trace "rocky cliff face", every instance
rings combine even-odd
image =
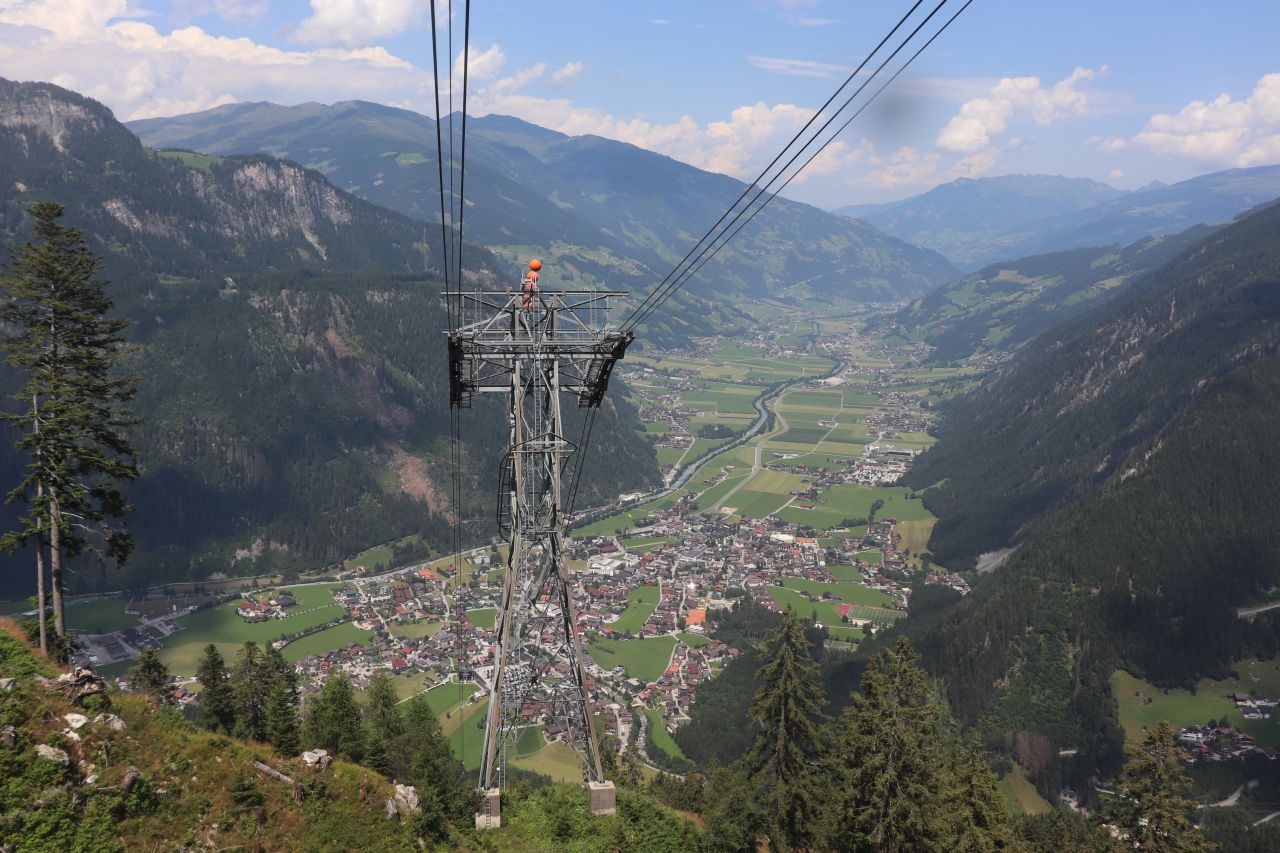
[[[67,206],[69,221],[93,233],[115,269],[150,271],[181,276],[254,268],[308,265],[339,269],[368,268],[421,271],[433,263],[419,224],[334,188],[322,175],[289,162],[264,157],[216,158],[148,150],[101,104],[51,84],[0,81],[0,208],[5,240],[12,240],[22,221],[22,209],[37,200],[55,200]]]

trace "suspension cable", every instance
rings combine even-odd
[[[800,134],[789,142],[762,173],[725,212],[708,233],[719,231],[707,244],[704,236],[624,322],[623,327],[631,331],[649,316],[691,277],[699,269],[773,198],[777,191],[766,197],[763,203],[752,212],[752,208],[825,131],[877,77],[884,69],[920,32],[949,0],[942,0],[938,4],[848,98],[832,114],[763,186],[757,186],[763,178],[791,148]],[[851,78],[859,73],[919,6],[918,1],[857,68]],[[784,187],[836,138],[832,136],[799,167],[784,183]],[[925,48],[970,4],[970,0],[925,42]],[[848,84],[847,79],[806,126],[807,129]],[[734,215],[740,201],[754,189],[756,194]],[[890,82],[922,52],[922,48],[890,78]],[[855,116],[883,91],[883,86],[860,107]],[[836,136],[849,125],[849,119],[836,132]],[[730,215],[734,214],[727,224],[719,228]],[[734,228],[746,215],[746,220]]]

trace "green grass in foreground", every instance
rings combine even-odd
[[[656,680],[666,669],[676,641],[674,637],[664,636],[645,639],[622,640],[600,639],[589,644],[589,652],[596,663],[608,670],[621,664],[630,676],[645,682]]]

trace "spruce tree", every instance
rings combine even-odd
[[[1014,846],[1012,823],[999,790],[997,778],[983,754],[976,736],[964,744],[948,751],[950,776],[947,787],[950,800],[943,806],[955,822],[951,830],[955,840],[948,843],[948,848],[959,853],[980,853],[1009,849]]]
[[[107,317],[114,306],[98,276],[102,263],[87,247],[81,231],[60,224],[63,206],[43,201],[27,209],[34,222],[33,239],[18,249],[0,280],[4,298],[0,316],[9,333],[0,344],[8,364],[26,375],[26,381],[15,397],[21,405],[19,412],[0,415],[15,425],[20,435],[14,447],[30,458],[25,477],[8,492],[6,502],[21,500],[29,505],[17,528],[0,538],[0,546],[12,551],[32,540],[36,546],[37,592],[39,617],[44,621],[44,556],[47,549],[56,637],[66,638],[64,561],[87,552],[120,565],[133,548],[124,520],[130,509],[116,483],[137,477],[136,453],[123,432],[136,423],[126,408],[134,393],[137,378],[118,376],[117,366],[126,351],[121,333],[128,321]],[[42,626],[42,645],[48,640]]]
[[[775,824],[773,834],[780,836],[781,847],[802,848],[810,845],[816,810],[812,764],[820,756],[823,692],[818,680],[818,667],[808,655],[810,644],[804,635],[803,627],[791,609],[787,607],[781,624],[767,639],[767,660],[756,675],[759,683],[749,714],[757,729],[754,745],[744,760],[751,781],[756,788],[758,799]]]
[[[263,654],[255,642],[247,641],[240,650],[230,675],[230,684],[235,716],[234,733],[236,737],[259,741],[268,741],[267,716],[267,706],[274,680],[268,673]]]
[[[425,697],[420,694],[405,703],[404,720],[404,733],[400,738],[401,749],[393,750],[390,758],[394,769],[406,755],[411,758],[409,770],[395,770],[396,777],[412,778],[419,791],[434,791],[443,813],[457,819],[464,819],[476,809],[474,780],[467,775],[462,764],[453,753],[449,742],[443,734],[437,716]]]
[[[306,744],[314,748],[324,748],[334,755],[357,761],[363,757],[365,749],[363,728],[352,685],[345,673],[337,672],[328,676],[319,695],[312,699],[308,706],[303,733]]]
[[[391,676],[386,670],[381,670],[373,675],[366,690],[365,717],[371,736],[377,735],[385,745],[393,743],[404,733],[404,722],[398,705],[399,699]]]
[[[1130,749],[1116,791],[1110,819],[1124,836],[1132,849],[1173,853],[1198,853],[1217,849],[1190,820],[1195,806],[1185,795],[1192,785],[1181,765],[1182,753],[1169,722],[1163,721],[1150,730],[1139,747]]]
[[[210,643],[206,648],[196,671],[196,676],[201,685],[200,698],[200,723],[210,730],[220,730],[229,734],[235,729],[235,706],[225,661],[215,644]]]
[[[829,779],[835,791],[825,825],[825,849],[836,851],[907,851],[940,849],[954,840],[955,819],[946,807],[948,776],[939,747],[942,739],[941,712],[914,651],[903,637],[894,648],[869,661],[859,689],[837,723],[836,748]]]
[[[287,683],[282,680],[275,685],[271,692],[267,707],[266,722],[269,741],[278,754],[285,756],[294,756],[300,752],[300,738],[298,714],[293,702],[294,696]]]
[[[144,648],[131,671],[131,676],[135,687],[154,696],[161,701],[166,703],[170,701],[169,693],[172,682],[172,677],[167,667],[160,659],[153,648]]]
[[[745,777],[729,769],[713,767],[708,771],[706,784],[703,794],[703,807],[701,814],[706,826],[705,849],[708,853],[755,853],[759,848],[758,839],[765,827],[765,816],[756,802],[750,785]]]

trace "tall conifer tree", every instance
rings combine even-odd
[[[1185,795],[1192,785],[1181,765],[1182,754],[1169,723],[1163,721],[1149,731],[1141,745],[1130,750],[1115,795],[1110,817],[1133,849],[1174,853],[1199,853],[1218,849],[1217,845],[1208,842],[1189,818],[1196,806]]]
[[[25,478],[9,491],[7,501],[22,500],[30,505],[19,528],[0,538],[0,545],[11,550],[32,540],[36,545],[38,611],[44,620],[44,554],[47,547],[56,637],[66,638],[64,561],[88,552],[119,565],[133,548],[124,520],[130,509],[117,484],[137,477],[136,452],[124,434],[135,422],[126,407],[134,394],[136,378],[118,376],[118,363],[125,349],[121,334],[128,321],[107,317],[114,306],[98,276],[102,262],[87,247],[81,231],[60,224],[63,206],[43,201],[27,209],[34,221],[33,240],[19,247],[0,281],[5,297],[0,316],[12,332],[0,345],[9,364],[26,374],[26,382],[16,396],[21,406],[18,412],[0,415],[16,425],[21,436],[14,446],[31,457]],[[46,631],[42,630],[42,646],[46,646]]]
[[[281,756],[296,756],[300,750],[300,738],[298,714],[293,702],[293,692],[284,681],[278,681],[271,691],[266,713],[266,722],[268,738],[272,746]]]
[[[757,674],[759,685],[750,709],[750,719],[758,726],[755,742],[745,760],[752,783],[756,786],[761,804],[775,822],[774,833],[781,836],[782,847],[806,848],[812,838],[816,808],[812,764],[820,755],[823,692],[818,680],[818,667],[808,655],[810,645],[794,612],[788,607],[779,626],[768,638],[768,658]]]
[[[206,647],[197,669],[196,676],[201,686],[200,697],[201,723],[210,730],[220,729],[229,734],[235,729],[235,708],[231,685],[228,679],[228,671],[223,658],[216,645],[210,643]]]

